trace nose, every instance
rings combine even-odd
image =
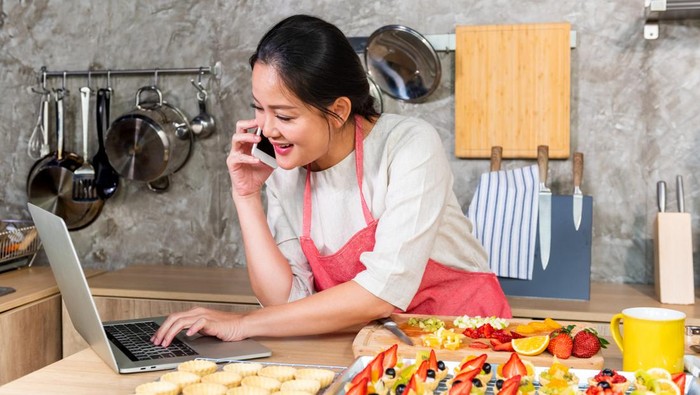
[[[262,120],[258,119],[258,125],[262,130],[263,135],[268,138],[272,138],[276,137],[280,135],[276,127],[276,120],[274,116],[269,117],[263,116]]]

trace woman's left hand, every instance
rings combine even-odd
[[[176,313],[169,315],[150,340],[155,344],[168,347],[176,335],[182,330],[187,329],[186,335],[191,336],[197,333],[209,336],[214,336],[224,341],[232,341],[241,340],[245,338],[241,330],[241,320],[243,316],[238,314],[200,307],[196,307],[187,311]]]

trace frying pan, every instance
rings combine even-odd
[[[72,152],[64,152],[63,107],[64,91],[59,89],[56,93],[56,115],[57,149],[35,162],[29,172],[27,184],[27,194],[29,202],[45,209],[63,218],[68,229],[72,231],[81,229],[91,224],[100,213],[104,204],[104,200],[100,198],[90,202],[75,202],[72,197],[73,173],[83,162],[83,158]]]
[[[427,39],[416,31],[408,27],[400,25],[389,25],[380,28],[371,34],[367,42],[365,50],[365,62],[368,73],[381,89],[385,93],[394,98],[408,102],[422,102],[438,88],[441,75],[441,64],[436,52]]]

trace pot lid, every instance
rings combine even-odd
[[[397,99],[409,102],[421,102],[434,91],[439,84],[441,75],[441,65],[437,53],[425,37],[416,31],[408,27],[399,25],[389,25],[376,30],[368,39],[365,51],[365,61],[368,72],[372,78],[386,94]]]

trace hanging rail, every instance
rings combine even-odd
[[[113,76],[136,75],[154,75],[177,74],[212,74],[215,78],[219,78],[221,73],[221,65],[218,61],[214,66],[193,67],[183,68],[161,68],[139,69],[111,69],[89,70],[77,70],[49,71],[46,67],[42,67],[39,72],[40,78],[44,79],[52,77],[58,77],[62,78],[80,76],[86,77],[93,76]]]

